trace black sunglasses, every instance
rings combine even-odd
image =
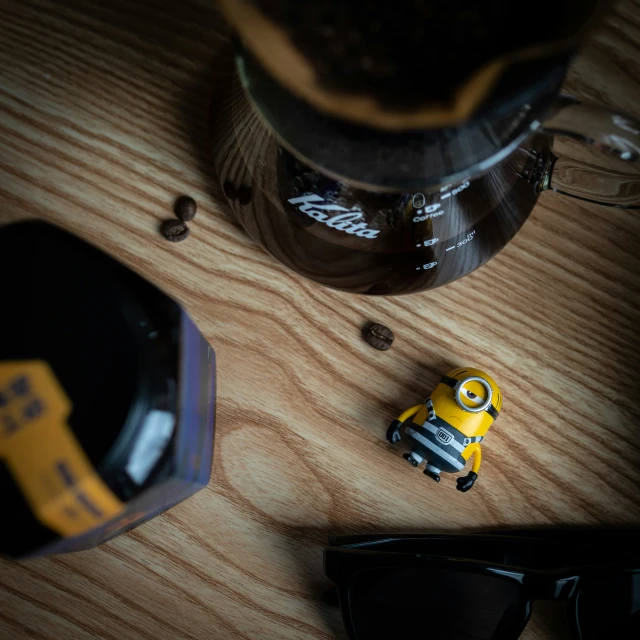
[[[427,640],[515,640],[520,636],[531,614],[533,600],[566,600],[568,621],[575,638],[582,640],[640,639],[640,541],[637,530],[529,530],[502,534],[363,536],[331,538],[324,557],[326,574],[334,583],[348,633],[353,640],[378,640],[423,638]]]

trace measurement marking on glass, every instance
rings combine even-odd
[[[416,270],[427,270],[431,269],[437,265],[439,263],[435,262],[431,262],[433,263],[428,263],[421,266],[423,267],[417,267]]]
[[[466,181],[448,193],[444,193],[440,196],[440,200],[442,200],[455,196],[470,186],[470,181]]]
[[[444,211],[440,210],[441,208],[440,202],[430,205],[416,211],[418,215],[413,218],[413,222],[420,222],[443,215]]]
[[[421,246],[427,247],[431,246],[435,244],[439,241],[439,238],[434,238],[423,241],[422,243],[419,243],[415,246],[418,248],[423,247]]]
[[[470,242],[474,239],[476,231],[474,230],[469,233],[465,239],[450,247],[446,248],[447,252],[465,245],[469,242]]]
[[[413,206],[415,210],[422,208],[426,203],[426,199],[423,193],[418,193],[413,196],[412,201]]]

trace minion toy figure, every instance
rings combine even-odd
[[[481,462],[481,443],[490,427],[498,416],[502,404],[500,389],[491,377],[478,369],[460,368],[452,371],[443,377],[432,394],[425,402],[408,409],[392,422],[387,431],[387,438],[393,445],[401,440],[403,424],[412,417],[412,422],[404,427],[404,434],[411,447],[411,452],[403,456],[414,468],[426,461],[424,474],[439,482],[441,472],[455,473],[462,470],[469,459],[473,457],[472,470],[465,476],[457,478],[457,490],[465,492],[472,488],[477,478]]]

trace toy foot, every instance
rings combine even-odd
[[[440,482],[441,479],[439,474],[435,473],[430,470],[425,468],[424,470],[424,474],[432,479],[437,482]]]
[[[414,459],[410,453],[405,453],[407,454],[403,454],[403,458],[409,462],[413,467],[417,467],[419,463]]]

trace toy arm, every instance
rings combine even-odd
[[[482,455],[481,454],[481,447],[479,443],[474,443],[476,444],[471,445],[472,449],[469,458],[472,454],[473,456],[472,472],[477,475],[481,464]]]
[[[481,464],[481,448],[479,443],[470,444],[467,450],[469,452],[468,459],[473,456],[472,470],[465,476],[457,479],[457,489],[462,492],[466,492],[472,488],[478,476],[478,472]]]
[[[420,404],[415,406],[408,409],[399,416],[397,420],[398,422],[403,423],[411,417],[418,413],[418,411],[422,408],[423,404]]]
[[[418,412],[423,405],[417,405],[408,409],[399,416],[398,419],[394,420],[388,428],[387,433],[387,439],[390,443],[394,444],[401,439],[401,428],[403,423]]]

